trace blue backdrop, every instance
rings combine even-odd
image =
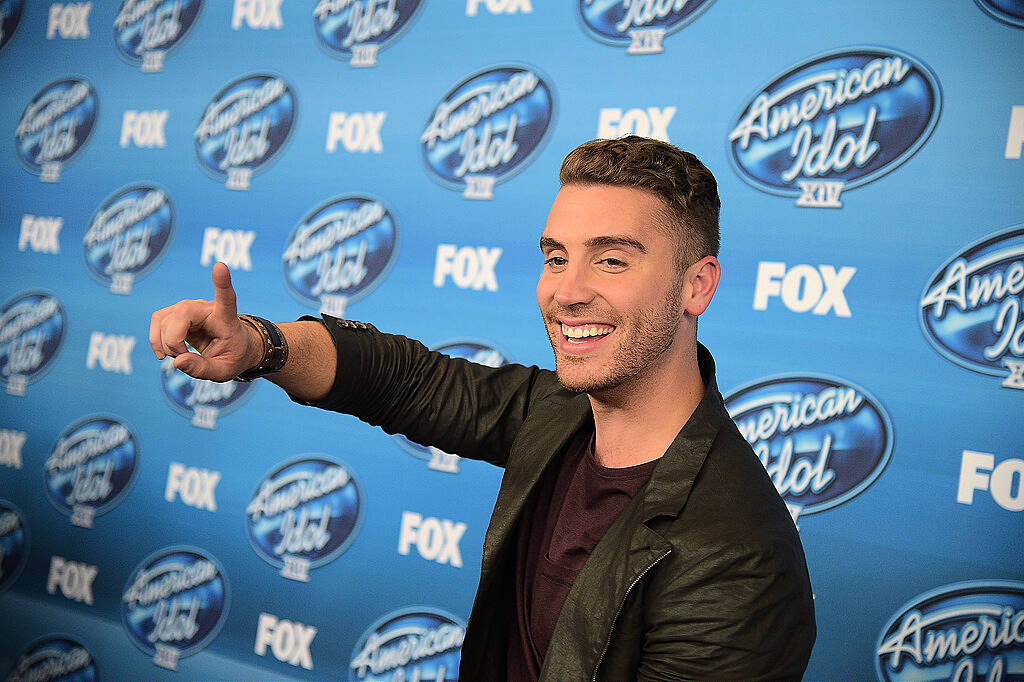
[[[181,298],[211,298],[210,265],[220,259],[231,265],[241,310],[280,321],[327,310],[483,363],[553,364],[532,294],[541,261],[537,245],[565,153],[587,139],[631,133],[660,137],[697,154],[717,175],[722,202],[723,282],[700,326],[700,338],[715,354],[728,407],[773,477],[799,525],[814,588],[819,631],[808,680],[1024,679],[1024,78],[1024,2],[1017,0],[739,2],[735,0],[138,0],[58,3],[0,0],[0,178],[0,384],[0,671],[16,679],[453,679],[479,571],[479,553],[501,471],[392,437],[353,419],[295,405],[271,384],[197,383],[152,358],[147,339],[150,313]]]

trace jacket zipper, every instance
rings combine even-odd
[[[595,666],[592,682],[596,682],[599,669],[605,655],[610,645],[615,622],[620,614],[626,600],[630,592],[643,576],[672,551],[670,548],[651,562],[630,584],[624,593],[614,617],[613,616],[612,623],[607,639]]]

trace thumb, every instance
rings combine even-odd
[[[215,263],[211,272],[214,288],[214,317],[221,319],[232,319],[236,317],[237,313],[236,295],[231,283],[231,276],[228,267],[222,262]]]

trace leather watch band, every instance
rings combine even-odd
[[[264,354],[259,363],[254,367],[239,374],[234,380],[248,382],[257,378],[276,374],[283,368],[288,356],[288,349],[287,342],[283,334],[275,324],[263,318],[246,314],[237,315],[244,322],[255,328],[263,340],[264,346]]]

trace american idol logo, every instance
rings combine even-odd
[[[139,448],[134,434],[120,420],[110,417],[98,416],[87,418],[67,428],[59,437],[44,465],[44,474],[47,492],[52,503],[62,512],[70,516],[73,524],[91,528],[95,515],[108,511],[119,503],[126,494],[138,470]]]
[[[532,67],[507,65],[494,67],[472,75],[458,84],[445,95],[429,117],[420,140],[424,160],[433,178],[446,187],[463,190],[463,196],[470,199],[492,199],[494,185],[508,179],[523,169],[541,149],[553,125],[556,107],[553,89],[548,78]]]
[[[294,229],[287,242],[282,258],[285,281],[290,291],[302,302],[316,306],[323,312],[342,318],[348,303],[366,296],[387,276],[396,258],[399,239],[398,226],[393,215],[383,202],[366,196],[345,196],[330,200],[311,211]]]
[[[292,130],[297,114],[297,101],[293,90],[282,78],[268,74],[251,74],[237,79],[223,88],[207,106],[194,133],[195,148],[201,166],[217,180],[224,181],[229,189],[244,190],[249,188],[252,175],[265,167],[284,146]]]
[[[925,143],[937,123],[941,107],[941,90],[937,79],[926,64],[908,54],[881,47],[848,48],[816,56],[788,70],[757,91],[743,109],[729,135],[731,162],[740,176],[751,185],[768,193],[797,197],[797,206],[841,208],[840,192],[872,182],[905,162]]]
[[[84,258],[89,272],[95,279],[108,286],[113,293],[130,294],[134,282],[152,269],[166,250],[171,238],[175,221],[174,207],[168,194],[155,186],[139,184],[123,188],[104,201],[93,216],[83,239]]]
[[[862,492],[878,478],[889,461],[893,446],[894,435],[890,419],[879,402],[863,389],[843,380],[818,375],[784,375],[756,381],[732,392],[725,400],[728,411],[764,466],[794,517],[820,512],[840,505]]]
[[[385,616],[371,626],[360,638],[354,648],[350,668],[354,679],[372,682],[390,682],[394,680],[420,680],[424,682],[453,682],[457,680],[466,626],[453,616],[440,610],[427,607],[417,607],[394,612]]]
[[[599,41],[615,45],[628,45],[627,54],[650,54],[664,52],[662,42],[666,36],[679,30],[697,18],[712,4],[714,0],[578,0],[578,6],[583,25],[587,32]]]
[[[33,291],[20,294],[5,303],[0,312],[0,380],[6,381],[8,394],[24,395],[28,382],[38,379],[51,365],[62,343],[67,324],[64,310],[58,299],[44,292]]]
[[[376,65],[379,50],[396,40],[410,26],[424,4],[426,0],[318,0],[313,11],[314,30],[323,48],[333,55],[350,59],[350,65],[354,67],[371,67]]]
[[[945,586],[919,596],[901,608],[884,626],[877,642],[875,664],[878,679],[884,682],[896,682],[939,679],[961,682],[1016,680],[1024,668],[1024,582],[995,580],[965,582]]]
[[[987,13],[993,17],[1003,22],[1015,27],[1024,27],[1024,0],[976,0],[977,4]]]
[[[180,44],[194,24],[202,7],[202,0],[123,0],[114,22],[114,40],[120,56],[130,63],[140,67],[143,72],[156,72],[162,69],[165,56]]]
[[[355,538],[362,519],[363,501],[361,490],[348,468],[324,456],[303,457],[284,464],[267,475],[257,488],[246,509],[248,536],[253,547],[264,560],[280,568],[284,577],[302,581],[309,581],[309,570],[330,562],[343,552]]]
[[[17,579],[27,560],[29,545],[29,535],[24,523],[24,518],[19,510],[6,500],[0,499],[0,592],[6,590]]]
[[[9,42],[13,35],[19,24],[24,4],[24,0],[0,0],[0,51]]]
[[[171,357],[167,357],[161,364],[161,384],[165,396],[173,408],[182,415],[190,419],[193,425],[201,428],[214,429],[218,418],[238,408],[250,394],[255,384],[250,382],[230,381],[222,383],[191,377],[175,368]]]
[[[19,656],[7,679],[11,682],[48,682],[52,681],[71,682],[96,682],[100,679],[97,665],[90,652],[78,641],[62,636],[54,635],[38,640],[27,646]]]
[[[453,358],[459,358],[488,367],[500,367],[509,363],[509,359],[504,353],[489,345],[474,341],[453,341],[436,346],[431,349]],[[424,446],[416,443],[401,435],[395,435],[396,442],[408,453],[420,459],[427,461],[429,468],[450,473],[458,473],[458,467],[459,457],[445,452],[433,446]]]
[[[121,599],[121,618],[132,642],[145,653],[152,656],[156,665],[175,670],[180,657],[194,654],[209,644],[216,636],[227,617],[229,602],[228,583],[218,562],[202,550],[189,547],[169,547],[152,554],[136,567],[126,584]]]
[[[37,94],[25,109],[15,131],[15,139],[18,156],[27,169],[39,175],[42,181],[51,182],[58,181],[64,165],[79,153],[89,138],[95,126],[98,112],[98,99],[92,85],[83,79],[68,78],[48,85]]]
[[[1024,226],[1017,227],[990,235],[966,247],[941,266],[929,280],[921,297],[919,321],[926,340],[943,356],[964,368],[984,374],[1004,377],[1002,386],[1024,390]]]

